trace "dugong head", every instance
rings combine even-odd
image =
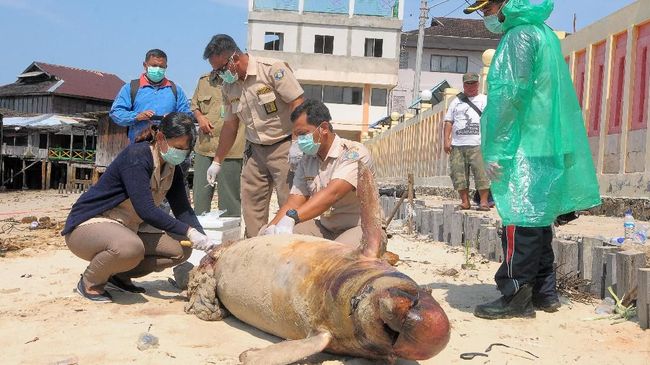
[[[377,278],[368,285],[356,304],[355,315],[355,320],[359,333],[364,333],[366,344],[374,344],[367,349],[379,353],[383,353],[389,357],[396,357],[412,360],[422,360],[431,358],[441,352],[447,344],[450,338],[450,323],[444,311],[431,295],[429,291],[421,288],[407,276],[399,273]]]

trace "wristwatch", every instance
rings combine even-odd
[[[293,209],[291,209],[286,212],[286,216],[290,217],[290,218],[294,219],[294,220],[296,224],[300,223],[300,218],[299,218],[297,210]]]

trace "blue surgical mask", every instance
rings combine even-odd
[[[497,15],[490,15],[484,17],[484,22],[486,29],[495,34],[502,34],[504,33],[503,24],[504,23],[500,22]]]
[[[298,146],[301,151],[306,155],[311,156],[315,156],[321,145],[320,141],[319,143],[314,142],[313,136],[312,132],[308,134],[298,136],[297,141]],[[320,130],[319,133],[320,136]]]
[[[226,72],[219,72],[218,74],[221,79],[227,84],[232,84],[236,82],[238,78],[236,73],[234,73],[229,70],[224,71]]]
[[[158,83],[164,79],[166,69],[161,67],[148,66],[147,69],[147,76],[149,80],[155,83]]]
[[[167,152],[161,152],[161,156],[163,160],[172,165],[175,166],[180,164],[187,158],[189,151],[176,148],[169,146]]]

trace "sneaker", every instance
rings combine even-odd
[[[108,282],[111,286],[121,291],[135,293],[142,293],[146,292],[145,288],[134,285],[131,281],[127,282],[115,276],[110,276]]]
[[[543,311],[549,313],[557,312],[561,306],[560,300],[556,297],[550,297],[552,298],[537,299],[533,299],[533,305],[535,309]]]
[[[490,303],[483,304],[476,306],[474,313],[476,317],[487,319],[527,318],[535,318],[536,315],[532,303],[532,288],[528,285],[523,285],[515,295],[508,297],[504,296]]]
[[[81,277],[77,285],[76,291],[83,297],[87,299],[95,302],[108,303],[113,301],[112,297],[109,292],[105,292],[101,294],[91,294],[86,291],[85,285],[83,281],[83,277]]]

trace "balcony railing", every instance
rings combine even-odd
[[[350,0],[254,0],[254,10],[280,10],[297,12],[300,11],[300,2],[303,1],[303,13],[350,14]],[[374,16],[389,18],[397,18],[399,15],[399,0],[355,0],[353,15]]]
[[[94,163],[96,155],[96,150],[87,150],[58,148],[50,148],[49,151],[48,156],[50,160],[70,161],[77,162]]]
[[[2,147],[2,154],[6,156],[24,157],[28,158],[43,159],[47,158],[48,153],[46,149],[41,149],[37,147],[21,146],[13,146],[4,144]]]

